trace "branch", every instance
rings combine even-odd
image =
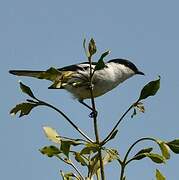
[[[88,59],[90,66],[90,86],[91,102],[93,111],[93,115],[94,129],[96,139],[96,143],[100,145],[100,141],[98,132],[97,117],[97,113],[95,103],[93,92],[93,87],[92,80],[94,73],[92,71],[92,60],[90,55],[88,58]],[[104,180],[105,180],[104,167],[102,156],[102,152],[100,148],[98,151],[100,163],[101,179]]]
[[[82,139],[68,138],[70,137],[62,136],[60,134],[59,138],[73,141],[83,141],[81,142],[89,143],[89,141]]]
[[[143,137],[145,138],[141,138],[134,142],[129,148],[125,156],[123,161],[125,164],[126,165],[132,160],[127,161],[128,156],[131,151],[135,145],[142,141],[146,141],[147,140],[156,142],[157,141],[153,138],[147,137]]]
[[[66,163],[71,166],[72,166],[75,171],[77,172],[80,177],[80,179],[77,177],[76,178],[80,180],[83,180],[84,180],[84,179],[81,173],[80,172],[72,162],[72,161],[68,159],[68,161],[65,160],[58,155],[56,155],[56,157],[65,163]]]
[[[123,161],[121,162],[120,163],[121,167],[120,180],[123,180],[124,176],[124,173],[126,165],[134,159],[131,159],[127,161],[127,159],[129,155],[129,154],[135,145],[142,141],[148,140],[152,141],[156,141],[154,138],[146,137],[144,138],[139,139],[132,144],[129,148],[125,156]]]
[[[93,140],[88,137],[82,130],[78,128],[68,116],[60,110],[52,105],[43,101],[39,100],[37,101],[39,101],[39,105],[43,105],[49,107],[53,109],[63,116],[77,131],[85,138],[90,142],[93,143]]]

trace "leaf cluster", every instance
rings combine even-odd
[[[45,126],[43,129],[47,138],[54,143],[56,144],[54,145],[46,146],[40,149],[40,152],[45,155],[49,157],[56,157],[68,165],[71,165],[73,160],[77,163],[80,163],[80,165],[86,167],[88,172],[88,178],[91,178],[96,174],[100,167],[98,151],[101,147],[98,145],[94,143],[85,142],[84,140],[80,139],[65,138],[65,137],[59,135],[55,129],[50,127]],[[107,149],[103,148],[103,162],[105,165],[119,158],[117,151],[113,149]],[[78,147],[76,150],[74,149],[77,145]],[[68,172],[67,174],[63,174],[67,176]]]

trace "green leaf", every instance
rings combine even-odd
[[[43,127],[44,132],[48,139],[55,143],[56,143],[60,144],[61,142],[60,136],[59,135],[56,131],[56,130],[50,127],[46,126]]]
[[[95,67],[94,71],[99,70],[100,70],[106,67],[105,63],[104,63],[103,59],[100,59],[97,63]]]
[[[115,130],[111,135],[108,140],[109,141],[113,139],[114,139],[118,132],[118,130]]]
[[[85,160],[81,154],[77,152],[74,153],[76,161],[80,163],[81,163],[82,166],[87,166],[87,164]]]
[[[151,148],[146,148],[139,151],[135,156],[143,153],[149,153],[154,149],[150,147]]]
[[[95,144],[91,144],[93,143],[89,144],[86,144],[86,147],[81,150],[80,154],[91,154],[97,152],[99,150],[99,146]]]
[[[61,141],[61,145],[60,149],[63,153],[65,155],[68,157],[69,157],[69,153],[71,144],[71,141]]]
[[[75,140],[61,140],[61,144],[60,149],[63,153],[65,155],[68,157],[69,157],[69,154],[71,145],[75,146],[83,144],[83,143],[80,142]]]
[[[19,111],[20,113],[19,117],[21,117],[25,115],[28,115],[34,107],[38,106],[38,104],[34,103],[23,103],[16,105],[10,112],[11,115],[14,115],[18,113]]]
[[[102,59],[102,60],[108,55],[109,55],[111,51],[110,52],[109,50],[105,52],[101,55],[100,59]]]
[[[144,86],[142,90],[138,101],[140,101],[140,100],[148,98],[150,96],[154,96],[156,94],[160,87],[160,76],[159,79],[158,79],[154,81],[149,82],[148,84]]]
[[[43,148],[39,150],[42,154],[49,156],[47,157],[52,157],[61,153],[61,151],[55,146],[47,146],[43,147]]]
[[[20,87],[22,91],[23,92],[28,95],[34,99],[36,99],[33,93],[30,88],[21,82],[20,83]]]
[[[156,180],[166,180],[165,176],[157,169],[156,170]]]
[[[146,156],[150,158],[153,162],[160,164],[161,163],[165,163],[165,161],[164,157],[158,154],[150,153],[146,153]]]
[[[156,141],[159,146],[163,156],[166,158],[164,159],[170,159],[170,152],[169,154],[170,149],[168,145],[163,141],[158,140]]]
[[[146,157],[147,157],[147,153],[149,153],[154,149],[152,148],[146,148],[141,150],[131,159],[136,160],[140,160]]]
[[[176,139],[172,141],[166,143],[169,147],[174,153],[179,154],[179,139]]]
[[[96,52],[97,51],[96,44],[93,38],[92,37],[89,43],[88,48],[88,49],[90,56],[94,55]]]
[[[143,153],[139,154],[133,157],[132,160],[140,160],[146,157],[147,157],[147,153]]]
[[[110,52],[111,51],[107,51],[103,53],[97,63],[95,67],[94,71],[102,69],[106,67],[106,66],[103,59],[105,58],[103,57],[106,57]]]

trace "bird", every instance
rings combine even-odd
[[[90,106],[83,101],[92,97],[89,89],[90,69],[90,62],[83,62],[81,63],[75,64],[56,69],[58,71],[57,75],[51,76],[47,75],[48,71],[43,71],[21,70],[10,70],[9,73],[14,75],[32,77],[36,78],[49,80],[54,83],[48,89],[64,89],[71,93],[74,98],[87,107],[92,110]],[[100,69],[96,70],[95,67],[98,62],[91,62],[91,69],[92,73],[94,72],[92,79],[92,84],[93,94],[94,98],[101,96],[107,93],[113,89],[126,80],[135,75],[146,75],[136,67],[136,65],[129,60],[125,59],[118,58],[112,59],[106,62],[104,67]]]

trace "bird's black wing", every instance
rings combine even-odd
[[[9,73],[15,75],[19,76],[23,76],[32,77],[40,79],[44,79],[48,80],[53,81],[57,79],[57,75],[59,80],[61,75],[62,76],[64,71],[69,71],[69,73],[79,71],[79,70],[83,71],[89,68],[89,62],[83,62],[83,63],[66,66],[58,69],[56,69],[60,72],[56,72],[55,69],[51,68],[46,71],[39,71],[23,70],[10,70]],[[96,62],[93,62],[92,65],[96,65]]]
[[[82,63],[71,65],[63,67],[58,69],[60,71],[74,71],[83,70],[81,71],[88,69],[89,67],[89,62],[82,62]],[[92,65],[96,65],[98,63],[96,62],[92,62]]]

